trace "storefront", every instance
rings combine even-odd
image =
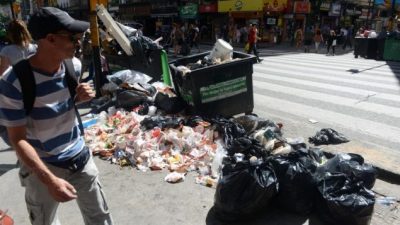
[[[250,1],[238,0],[226,0],[224,1],[218,1],[218,12],[224,15],[226,19],[223,24],[215,25],[221,27],[219,28],[227,33],[230,28],[235,29],[243,29],[241,28],[246,27],[251,23],[255,23],[259,25],[259,34],[264,34],[264,11],[263,13],[264,5],[264,0],[254,0]]]
[[[207,1],[203,1],[201,5],[199,7],[199,24],[201,40],[214,40],[215,35],[214,30],[213,24],[216,22],[221,24],[223,20],[223,16],[218,13],[218,5],[217,1],[211,2]]]
[[[285,31],[285,20],[284,15],[290,11],[288,3],[288,0],[266,0],[264,3],[264,27],[265,27],[263,35],[263,39],[269,42],[274,43],[278,43],[278,44],[282,41]]]
[[[124,24],[130,25],[139,23],[143,25],[143,31],[145,35],[152,35],[154,32],[153,25],[147,21],[147,19],[150,15],[151,11],[151,5],[147,3],[136,3],[132,4],[123,4],[119,5],[118,18],[119,21]]]
[[[180,22],[180,20],[177,2],[156,2],[151,4],[151,11],[150,18],[146,19],[149,21],[153,24],[154,30],[155,32],[157,27],[164,30],[170,30],[173,22]]]

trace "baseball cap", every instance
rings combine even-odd
[[[88,22],[74,19],[66,12],[57,8],[51,7],[42,7],[35,13],[31,17],[28,23],[28,30],[30,31],[31,35],[34,40],[38,40],[46,37],[50,33],[55,33],[59,31],[64,30],[68,31],[74,34],[79,33],[83,33],[88,29],[90,25]]]

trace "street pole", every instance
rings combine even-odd
[[[96,8],[97,2],[96,0],[89,0],[90,10],[90,27],[91,35],[93,60],[95,75],[94,80],[94,84],[97,98],[101,96],[102,76],[101,68],[100,49],[99,33],[98,29],[97,12]]]
[[[15,15],[13,5],[13,0],[9,0],[10,6],[12,17],[12,19],[15,19]]]

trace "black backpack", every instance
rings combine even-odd
[[[33,108],[34,103],[36,96],[36,84],[34,75],[30,64],[27,58],[19,62],[12,67],[20,83],[25,111],[28,116]],[[72,99],[74,99],[76,92],[75,90],[78,84],[77,77],[76,79],[74,67],[71,59],[68,59],[63,62],[66,69],[65,78]],[[7,128],[0,125],[0,137],[4,140],[6,144],[10,145],[8,138]],[[80,115],[75,104],[74,103],[75,110],[79,124],[79,128],[83,136],[84,132],[83,126]]]

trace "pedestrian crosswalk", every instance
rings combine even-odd
[[[254,111],[261,116],[280,121],[288,125],[286,131],[292,136],[301,136],[305,137],[313,135],[318,130],[325,127],[333,128],[345,134],[351,139],[364,144],[380,147],[388,150],[399,151],[397,147],[400,143],[400,63],[370,60],[360,58],[356,59],[351,53],[335,56],[327,56],[320,54],[284,54],[265,58],[263,63],[253,65],[253,83],[255,107]],[[310,119],[317,120],[317,124],[309,123]]]

